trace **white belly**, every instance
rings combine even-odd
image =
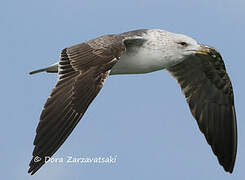
[[[155,49],[141,48],[136,51],[127,52],[127,51],[120,57],[119,61],[115,64],[111,70],[110,75],[117,74],[134,74],[147,73],[163,69],[177,63],[169,57],[168,57],[167,53],[163,53],[161,50]]]

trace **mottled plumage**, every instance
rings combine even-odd
[[[75,127],[86,111],[89,105],[99,92],[108,76],[115,74],[134,74],[147,73],[165,68],[177,80],[180,85],[188,103],[192,114],[197,121],[200,129],[204,134],[214,153],[218,158],[220,164],[229,172],[233,171],[236,156],[237,146],[237,138],[236,119],[232,86],[229,78],[226,72],[224,63],[220,55],[215,49],[206,46],[200,45],[194,40],[184,35],[176,34],[161,30],[145,30],[140,30],[132,31],[116,35],[105,35],[100,37],[62,50],[60,61],[50,67],[31,72],[30,75],[42,71],[53,72],[58,72],[58,81],[49,98],[44,106],[36,132],[36,136],[34,142],[35,147],[33,153],[33,157],[30,163],[29,173],[34,174],[45,162],[45,157],[51,157],[63,143]]]

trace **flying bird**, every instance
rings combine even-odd
[[[215,49],[211,47],[199,44],[194,39],[182,34],[177,34],[162,30],[156,29],[141,29],[118,34],[104,35],[94,39],[63,49],[61,53],[59,62],[46,68],[30,72],[31,75],[40,72],[51,72],[58,73],[58,82],[52,91],[43,108],[37,128],[34,143],[33,157],[29,165],[28,173],[34,174],[45,162],[45,157],[51,157],[65,141],[84,114],[90,104],[99,92],[109,75],[122,74],[137,74],[148,73],[164,69],[168,71],[178,82],[189,106],[191,113],[196,120],[200,130],[204,135],[213,152],[217,157],[219,162],[223,167],[225,171],[232,173],[236,157],[237,147],[237,126],[232,85],[226,70],[225,65],[219,52]]]

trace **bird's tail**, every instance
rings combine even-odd
[[[58,73],[58,63],[56,63],[48,67],[36,70],[33,71],[29,73],[30,75],[35,74],[41,72],[56,73]]]

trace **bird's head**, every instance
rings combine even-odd
[[[161,46],[160,44],[161,49],[166,56],[168,58],[179,61],[182,60],[191,55],[204,55],[211,56],[215,58],[215,56],[219,55],[219,54],[214,48],[200,44],[195,40],[192,38],[182,34],[177,34],[161,30],[155,30],[155,32],[151,32],[154,34],[155,40],[160,40],[161,44]]]

